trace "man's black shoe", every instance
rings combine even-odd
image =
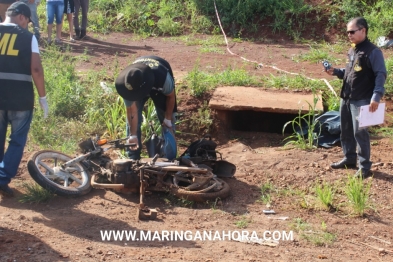
[[[356,167],[356,162],[352,162],[347,160],[348,159],[342,159],[341,161],[337,162],[331,164],[331,167],[335,169],[344,168],[349,168]]]
[[[7,185],[0,185],[0,193],[1,195],[10,197],[14,196],[14,193],[12,189],[6,184]]]
[[[355,177],[359,178],[362,177],[362,179],[366,179],[373,176],[373,175],[372,171],[368,170],[364,170],[360,169],[355,173]]]

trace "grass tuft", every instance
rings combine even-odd
[[[248,227],[248,226],[251,221],[250,219],[246,218],[247,217],[243,215],[241,219],[235,222],[235,224],[238,228],[243,229]]]
[[[335,191],[333,187],[328,183],[324,182],[324,183],[317,185],[316,184],[315,190],[317,197],[317,198],[322,205],[329,211],[333,209],[333,202]]]
[[[41,203],[46,202],[55,196],[54,195],[54,194],[43,188],[34,182],[26,182],[22,184],[22,187],[25,192],[25,193],[19,200],[19,202],[24,203]]]
[[[365,212],[365,210],[369,208],[370,206],[368,202],[369,200],[369,193],[371,186],[372,182],[371,181],[365,184],[362,178],[358,178],[349,175],[347,179],[347,181],[345,189],[345,193],[349,201],[349,204],[352,209],[354,214],[358,216],[363,216]]]
[[[294,231],[299,233],[300,237],[313,244],[316,246],[323,246],[332,244],[336,238],[334,234],[327,231],[327,226],[326,224],[323,220],[321,224],[321,229],[316,229],[312,227],[312,226],[302,219],[300,218],[295,218],[292,224],[291,223],[291,227]]]

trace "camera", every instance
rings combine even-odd
[[[325,70],[326,71],[330,69],[331,68],[331,64],[326,60],[325,60],[321,62],[323,63],[322,64]]]

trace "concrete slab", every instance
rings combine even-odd
[[[225,86],[216,88],[209,103],[210,108],[220,110],[228,110],[233,111],[248,110],[268,112],[281,113],[298,114],[301,108],[303,113],[309,112],[309,105],[306,103],[314,104],[313,100],[314,98],[313,94],[305,94],[281,91],[267,91],[260,88],[239,86]],[[316,106],[315,110],[323,111],[323,107],[321,95],[319,95],[319,100]]]

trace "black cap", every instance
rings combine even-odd
[[[8,7],[7,12],[6,11],[7,16],[15,16],[20,14],[28,18],[31,23],[31,12],[29,7],[24,2],[18,1]]]
[[[115,81],[115,86],[119,95],[125,99],[131,101],[137,101],[142,99],[148,95],[152,89],[155,80],[153,71],[149,66],[142,63],[136,63],[130,65],[121,71],[119,75]]]

